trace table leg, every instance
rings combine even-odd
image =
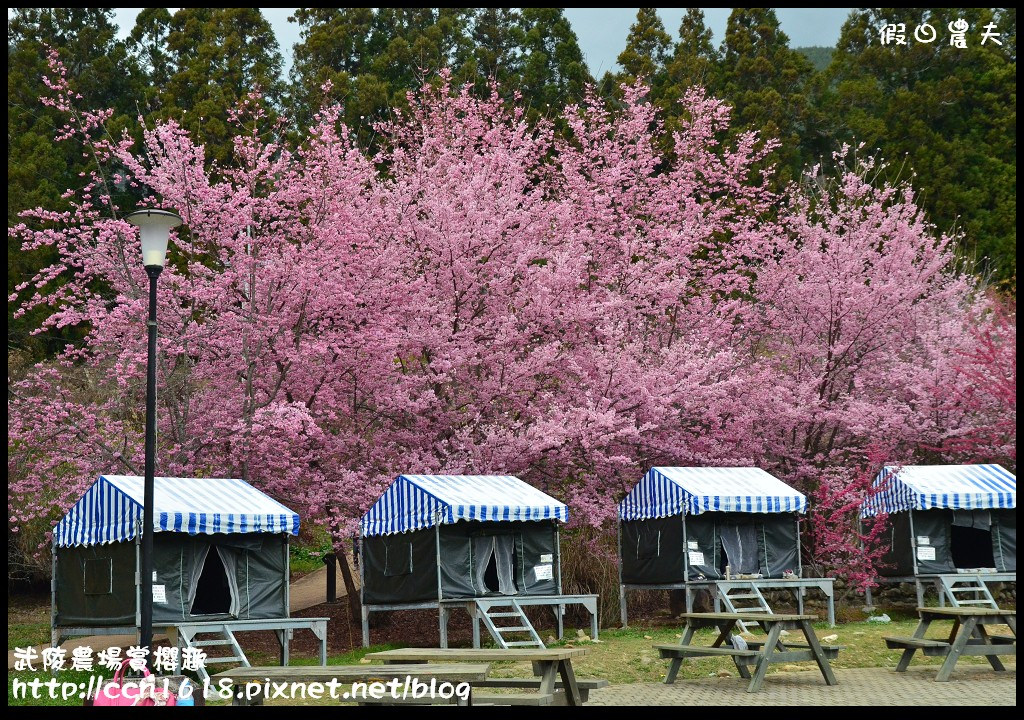
[[[951,645],[949,652],[936,678],[936,682],[947,682],[964,648],[973,634],[974,630],[977,625],[977,617],[966,617],[955,640]]]
[[[916,652],[916,648],[908,648],[904,650],[900,660],[896,668],[895,672],[905,672],[907,669],[913,657]],[[924,638],[931,621],[922,619],[912,635],[913,638],[918,639]]]
[[[567,704],[571,706],[579,706],[583,704],[581,699],[580,692],[573,669],[571,664],[571,660],[567,659],[558,662],[558,668],[562,681]]]
[[[712,645],[712,647],[720,647],[725,641],[729,639],[736,624],[736,621],[723,621],[717,626],[720,633]]]
[[[553,694],[555,689],[555,684],[558,673],[558,663],[554,661],[539,661],[541,681],[539,693],[543,695]]]
[[[1016,626],[1015,615],[1006,615],[1003,619],[1011,631],[1015,638],[1016,636]]]
[[[974,635],[983,640],[984,644],[990,646],[994,645],[991,640],[988,634],[987,629],[984,624],[978,624],[975,629]],[[995,671],[1000,672],[1005,671],[1005,667],[997,656],[992,655],[985,656],[989,663]]]
[[[671,658],[664,684],[671,684],[675,681],[681,666],[682,658]],[[680,641],[680,645],[687,645],[693,637],[695,630],[693,625],[687,623],[682,639]]]
[[[760,689],[767,671],[770,660],[771,653],[773,653],[778,642],[783,627],[783,623],[778,622],[770,624],[768,631],[768,636],[759,655],[754,674],[747,689],[748,693],[756,692]],[[762,625],[766,622],[762,620]]]
[[[951,645],[953,644],[957,636],[961,626],[961,620],[958,618],[954,618],[953,625],[949,635],[946,641]]]
[[[834,685],[838,684],[828,661],[809,621],[803,620],[800,624],[804,635],[811,649],[820,670],[825,680],[827,685]]]

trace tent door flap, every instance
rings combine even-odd
[[[230,614],[236,617],[239,611],[239,590],[237,582],[237,555],[229,549],[207,545],[194,554],[193,570],[189,590],[189,614],[193,616]],[[216,549],[215,553],[210,552],[211,547]]]

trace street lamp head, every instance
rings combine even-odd
[[[170,230],[182,224],[182,218],[176,213],[159,209],[140,209],[128,215],[125,219],[132,224],[140,228],[142,256],[144,267],[164,267]]]

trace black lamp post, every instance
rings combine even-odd
[[[144,500],[141,543],[140,582],[140,623],[139,632],[140,646],[151,649],[153,612],[153,589],[154,480],[156,451],[156,374],[157,312],[157,280],[164,267],[170,230],[183,222],[176,213],[157,209],[142,209],[131,214],[125,219],[140,228],[142,257],[149,280],[148,348],[146,410]]]

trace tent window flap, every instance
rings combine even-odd
[[[93,558],[85,560],[83,573],[84,589],[84,595],[104,595],[113,593],[113,575],[111,558]]]
[[[392,577],[410,574],[413,568],[412,557],[412,541],[400,537],[389,539],[385,546],[385,560],[384,577]]]

